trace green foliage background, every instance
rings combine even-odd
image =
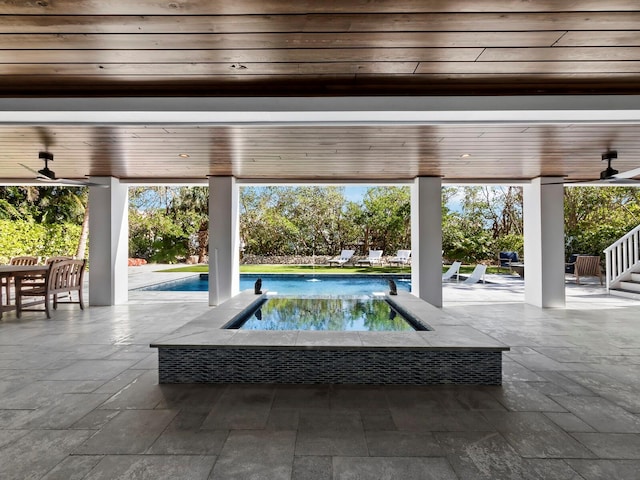
[[[37,187],[31,186],[27,187],[9,186],[0,188],[0,263],[7,263],[12,256],[31,255],[45,257],[63,255],[76,255],[81,235],[82,223],[86,209],[88,194],[86,188],[64,187],[57,186]]]
[[[31,255],[45,257],[63,255],[74,255],[80,237],[81,225],[68,223],[64,224],[41,224],[20,220],[0,220],[0,263],[7,263],[12,256]]]
[[[240,234],[245,254],[265,255],[334,255],[346,248],[354,248],[358,254],[365,254],[370,249],[382,249],[387,256],[411,246],[410,187],[369,187],[360,203],[346,200],[343,186],[241,187],[240,202]],[[449,261],[460,260],[466,263],[494,263],[500,251],[515,251],[523,255],[522,189],[518,187],[443,187],[442,194],[443,257]],[[130,234],[129,255],[153,262],[176,263],[195,255],[202,261],[207,253],[208,237],[208,187],[146,187],[130,189],[129,224]],[[87,197],[86,189],[53,187],[0,187],[0,262],[17,255],[74,255],[78,244]],[[565,187],[565,248],[567,257],[572,253],[602,255],[602,250],[640,223],[640,189],[628,187]]]

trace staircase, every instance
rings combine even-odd
[[[640,224],[638,226],[604,250],[606,262],[606,283],[607,291],[611,294],[640,300]]]

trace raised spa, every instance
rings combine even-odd
[[[382,298],[405,317],[414,319],[433,330],[376,331],[294,330],[275,331],[230,329],[224,328],[255,311],[269,295],[255,295],[253,290],[247,290],[188,322],[177,330],[167,334],[150,345],[158,349],[159,383],[307,383],[432,385],[436,384],[499,385],[502,380],[502,355],[509,347],[471,326],[466,320],[450,315],[407,292],[398,291],[396,295],[387,295]],[[337,310],[344,308],[331,304]]]
[[[230,329],[253,330],[299,330],[322,331],[363,331],[382,332],[423,330],[430,330],[425,325],[408,315],[404,316],[391,306],[386,300],[368,297],[346,298],[308,298],[286,297],[268,297],[256,307],[224,327]]]

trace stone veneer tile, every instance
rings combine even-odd
[[[101,461],[103,457],[99,455],[69,455],[46,475],[40,480],[83,480],[90,471]]]
[[[206,429],[224,430],[237,429],[264,429],[268,420],[274,397],[275,387],[267,385],[232,385],[227,388],[219,398],[203,422],[201,428]]]
[[[501,380],[501,351],[443,350],[372,349],[341,347],[283,349],[256,347],[246,348],[160,348],[160,383],[281,383],[362,384],[472,384],[499,385]]]
[[[14,480],[39,479],[66,458],[73,450],[90,436],[94,432],[77,430],[73,431],[65,430],[33,430],[0,450],[1,480]]]
[[[586,480],[619,479],[636,480],[640,479],[640,460],[593,460],[567,459],[566,462]]]
[[[585,446],[597,456],[603,459],[619,459],[640,460],[640,434],[597,433],[574,433],[572,436]]]
[[[150,447],[176,415],[177,411],[167,410],[126,410],[119,414],[74,452],[80,454],[102,454],[106,455],[123,454],[142,454]]]
[[[535,412],[503,412],[487,411],[482,413],[487,419],[506,439],[521,456],[532,458],[592,458],[593,454],[571,436],[566,433],[541,413]]]
[[[290,480],[292,472],[294,451],[296,440],[296,433],[292,431],[266,431],[235,431],[231,433],[222,450],[215,465],[210,477],[211,480],[241,480],[262,478],[272,480]]]
[[[394,431],[369,431],[365,434],[370,457],[426,457],[445,456],[443,451],[431,432],[421,433]]]
[[[99,462],[83,480],[101,480],[105,479],[116,480],[141,479],[166,480],[206,480],[216,460],[216,456],[172,455],[107,455]]]
[[[296,344],[299,331],[262,331],[238,330],[236,334],[228,340],[226,344],[230,346],[245,345],[256,345],[279,346],[288,346]]]
[[[333,479],[337,480],[378,478],[412,480],[458,480],[457,476],[446,459],[442,458],[366,457],[358,457],[336,456],[333,460]]]
[[[607,400],[602,398],[596,397],[574,396],[567,395],[565,396],[552,396],[553,399],[586,423],[600,432],[607,433],[640,433],[640,418],[628,412],[622,408]]]
[[[290,480],[333,480],[332,469],[332,458],[329,456],[295,456],[294,459],[292,475]]]
[[[295,345],[308,347],[313,346],[327,346],[350,347],[359,347],[363,345],[358,332],[328,332],[306,331],[299,331]]]

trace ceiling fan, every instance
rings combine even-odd
[[[58,183],[62,185],[92,186],[107,187],[107,185],[92,183],[92,182],[77,180],[55,177],[55,172],[50,169],[48,165],[54,158],[53,154],[47,151],[40,151],[38,157],[45,162],[44,168],[37,171],[26,165],[21,163],[22,166],[36,175],[36,180],[51,183]]]
[[[620,172],[611,166],[612,160],[619,158],[617,150],[608,150],[607,152],[603,153],[601,157],[602,161],[607,161],[607,168],[600,172],[600,178],[597,180],[582,180],[559,182],[565,184],[578,184],[576,183],[587,184],[614,185],[640,185],[640,179],[635,181],[634,177],[640,176],[640,167],[628,171]]]

